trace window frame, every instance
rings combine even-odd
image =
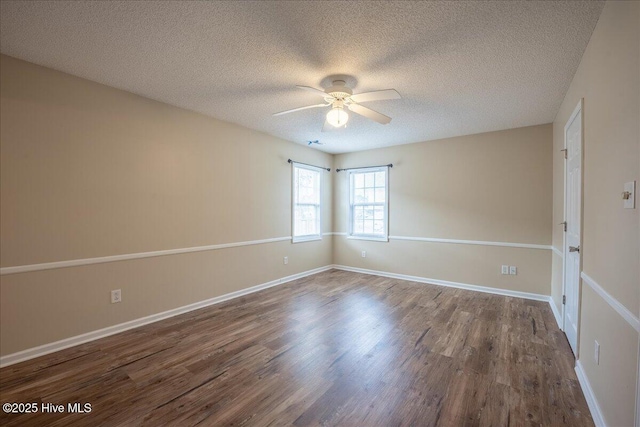
[[[312,166],[294,162],[292,162],[292,192],[291,215],[291,231],[292,243],[298,243],[312,241],[322,240],[322,216],[323,201],[322,168]],[[317,206],[318,224],[318,234],[304,235],[296,236],[296,206],[300,205],[311,206],[316,206],[315,204],[303,203],[297,203],[297,198],[298,188],[296,185],[296,169],[304,169],[318,173],[318,187],[319,197]]]
[[[348,208],[348,219],[349,223],[347,239],[389,242],[389,166],[375,167],[352,169],[348,170],[349,199]],[[354,183],[355,175],[365,173],[375,173],[378,172],[385,172],[385,199],[384,203],[355,203],[354,198],[355,187]],[[384,235],[366,234],[354,233],[354,206],[384,206]]]

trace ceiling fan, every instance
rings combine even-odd
[[[321,96],[324,98],[324,103],[297,108],[284,111],[273,114],[277,116],[307,109],[325,107],[332,107],[327,114],[322,131],[327,131],[333,128],[344,128],[347,122],[350,117],[344,107],[355,113],[363,116],[381,124],[388,124],[392,119],[389,117],[359,104],[372,101],[377,101],[401,98],[400,94],[394,89],[389,89],[362,93],[354,95],[352,91],[346,84],[345,80],[333,80],[332,86],[323,91],[309,86],[295,86],[301,89],[306,90]]]

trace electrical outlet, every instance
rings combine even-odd
[[[600,345],[598,342],[599,341],[594,341],[594,360],[597,365],[599,365],[599,361]]]
[[[119,303],[122,301],[121,290],[119,289],[115,290],[112,290],[111,293],[111,303]]]
[[[366,251],[362,251],[361,256],[364,258],[366,258]]]
[[[288,263],[288,256],[284,256],[283,262],[286,266]]]
[[[509,266],[505,265],[502,265],[501,270],[501,274],[504,275],[508,275],[509,273]]]
[[[515,266],[509,266],[509,274],[512,275],[516,275],[517,273],[517,267]]]

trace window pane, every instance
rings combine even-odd
[[[318,219],[319,207],[315,206],[301,205],[303,206],[296,206],[295,211],[295,229],[294,231],[296,236],[319,234],[318,227],[319,223]]]
[[[353,209],[353,234],[377,235],[384,236],[385,231],[384,222],[385,209],[384,206],[364,205],[366,206],[355,206]]]
[[[375,173],[375,186],[378,187],[385,187],[386,184],[385,179],[385,172],[381,171]]]
[[[374,180],[375,174],[373,173],[366,173],[365,176],[365,187],[374,187]]]
[[[372,206],[365,206],[364,209],[364,218],[370,220],[372,220],[374,217],[374,207]]]
[[[298,171],[298,203],[319,203],[319,172],[299,168]]]
[[[354,176],[354,187],[357,188],[363,188],[364,186],[364,174],[359,173],[355,173]]]
[[[374,203],[374,189],[372,188],[368,188],[364,190],[365,194],[364,201],[367,203]]]
[[[301,187],[313,187],[314,176],[315,172],[309,170],[303,169],[299,169],[299,183]]]
[[[319,204],[320,200],[319,199],[319,193],[318,189],[310,188],[301,188],[299,191],[298,203],[311,204]]]
[[[375,202],[378,203],[384,203],[385,201],[385,189],[384,187],[382,188],[376,188],[375,191]]]
[[[384,218],[384,210],[382,206],[376,206],[374,214],[374,219],[381,220],[385,219]]]
[[[356,189],[354,193],[354,202],[359,203],[367,202],[366,201],[364,191],[365,190],[360,189]]]
[[[320,209],[319,205],[315,205],[314,207],[313,205],[313,219],[310,223],[310,227],[309,232],[308,234],[313,235],[318,235],[321,233],[320,226]]]
[[[320,235],[320,172],[303,168],[294,167],[294,188],[293,213],[294,217],[293,236]]]

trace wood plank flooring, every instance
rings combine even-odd
[[[573,370],[573,356],[546,303],[334,270],[313,276],[2,369],[0,373],[0,402],[91,403],[92,412],[83,414],[0,414],[0,424],[10,426],[223,426],[303,426],[326,425],[361,426],[503,426],[594,425]]]

